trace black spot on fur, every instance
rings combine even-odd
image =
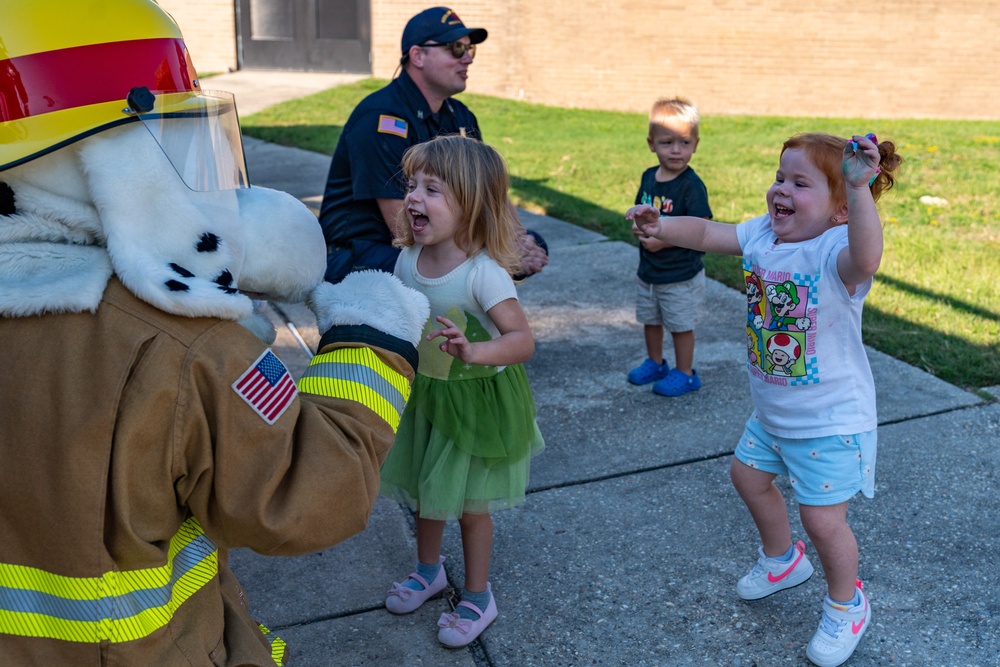
[[[213,233],[206,233],[201,236],[196,248],[198,252],[215,252],[217,251],[221,241],[219,237]]]
[[[16,213],[15,196],[13,191],[8,184],[4,182],[0,182],[0,215],[8,216]]]
[[[226,268],[214,281],[219,285],[225,287],[231,286],[233,282],[233,277],[230,271]]]
[[[189,286],[179,281],[173,280],[168,280],[164,283],[168,290],[176,292],[185,292],[190,290]]]
[[[237,294],[239,290],[232,286],[234,281],[231,272],[226,268],[215,280],[221,290],[228,294]]]
[[[194,274],[185,268],[175,263],[170,263],[169,265],[172,270],[183,277],[188,278],[194,277]]]

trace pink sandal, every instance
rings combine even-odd
[[[422,577],[415,572],[411,573],[408,578],[413,579],[423,585],[423,590],[415,590],[404,586],[400,583],[394,582],[387,594],[385,602],[386,609],[393,614],[406,614],[415,611],[427,600],[441,593],[447,587],[447,576],[442,564],[445,559],[442,555],[438,560],[439,570],[433,581],[429,583]]]
[[[439,630],[438,635],[439,642],[448,648],[461,648],[473,642],[496,618],[498,614],[494,598],[491,593],[490,601],[485,611],[479,609],[476,605],[463,601],[459,602],[457,606],[461,606],[471,609],[479,615],[479,619],[472,621],[462,618],[456,613],[443,613],[438,621]],[[491,585],[487,582],[487,590],[491,592]]]

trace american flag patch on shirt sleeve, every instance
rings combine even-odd
[[[297,387],[286,367],[271,350],[267,349],[232,385],[233,390],[250,405],[269,425],[274,423],[288,407],[298,392]]]
[[[380,115],[379,118],[377,132],[393,134],[401,137],[406,138],[408,133],[408,125],[406,121],[400,118],[386,115]]]

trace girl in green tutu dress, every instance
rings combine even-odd
[[[392,614],[410,613],[444,589],[447,583],[441,551],[445,520],[457,519],[460,525],[467,578],[455,613],[440,616],[438,640],[448,647],[462,647],[473,641],[498,616],[488,580],[493,534],[491,512],[523,503],[531,457],[545,446],[535,420],[536,409],[523,365],[534,353],[534,341],[511,276],[519,270],[519,221],[507,198],[508,176],[504,160],[495,150],[477,140],[458,136],[444,136],[409,148],[402,161],[408,184],[404,203],[405,227],[396,243],[402,247],[394,273],[403,283],[427,295],[432,311],[419,346],[419,368],[394,445],[381,470],[381,493],[402,503],[417,513],[417,569],[404,582],[392,584],[385,605]]]

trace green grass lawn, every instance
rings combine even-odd
[[[883,120],[772,117],[710,116],[702,118],[700,146],[691,163],[707,185],[716,220],[738,223],[766,212],[764,194],[772,182],[782,141],[798,131],[825,131],[843,136],[874,131],[881,140],[892,139],[906,162],[897,173],[898,185],[878,202],[885,230],[886,252],[865,310],[864,339],[873,347],[966,389],[1000,385],[1000,123],[983,121]],[[572,222],[616,239],[634,243],[622,214],[633,202],[642,170],[656,162],[646,145],[646,114],[564,109],[466,93],[462,98],[478,116],[486,139],[508,159],[512,177],[512,198],[523,208]],[[369,79],[276,106],[242,120],[244,131],[252,137],[330,154],[351,110],[360,99],[386,82]],[[738,257],[706,256],[709,275],[742,291],[743,282]],[[921,204],[924,195],[943,198],[947,205]]]

